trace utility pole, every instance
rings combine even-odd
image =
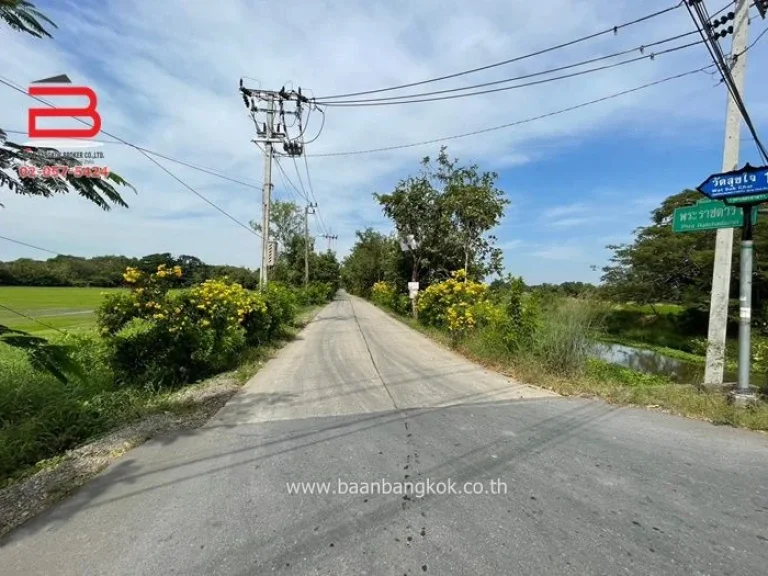
[[[269,275],[270,217],[271,196],[273,188],[272,179],[272,160],[275,153],[274,144],[282,144],[283,150],[282,156],[300,156],[303,152],[303,135],[304,131],[303,116],[304,112],[310,104],[308,98],[301,93],[301,89],[286,91],[284,87],[278,91],[246,88],[241,78],[239,88],[243,101],[256,128],[257,136],[253,141],[258,145],[263,143],[264,159],[264,183],[262,197],[262,247],[260,277],[260,290],[266,289]],[[289,126],[286,121],[286,116],[294,116],[298,134],[292,137],[289,133]],[[266,121],[261,123],[257,119],[258,114],[266,112]],[[260,107],[262,102],[266,103],[266,107]]]
[[[272,139],[273,133],[274,111],[274,98],[268,99],[267,118],[265,126],[264,149],[264,181],[262,197],[262,252],[260,276],[260,290],[264,291],[267,287],[268,281],[268,254],[270,235],[270,214],[272,183],[271,182],[271,173],[273,150]]]
[[[328,251],[331,251],[331,244],[333,240],[337,240],[338,236],[337,235],[323,234],[322,237],[328,240]]]
[[[706,386],[722,386],[725,358],[725,348],[730,285],[732,272],[732,256],[734,236],[734,228],[717,229],[711,297],[707,349],[704,382]],[[737,0],[730,63],[732,76],[738,92],[743,95],[745,82],[749,16],[750,0]],[[724,149],[722,171],[726,172],[738,169],[740,146],[740,132],[742,116],[732,96],[729,93],[727,106]]]
[[[315,203],[309,203],[305,208],[305,271],[304,284],[307,288],[309,281],[309,234],[308,217],[309,213],[314,214],[314,209],[318,205]]]

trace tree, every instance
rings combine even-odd
[[[303,212],[297,204],[291,201],[282,201],[276,200],[271,203],[270,210],[270,237],[278,241],[282,247],[287,247],[295,236],[303,236],[304,232],[304,216]],[[262,224],[252,220],[250,223],[251,228],[260,234],[262,233]]]
[[[478,173],[478,165],[458,166],[458,159],[450,160],[443,146],[437,159],[438,167],[436,175],[444,187],[447,207],[458,233],[464,253],[464,268],[469,274],[471,262],[477,264],[483,262],[486,266],[477,266],[483,277],[487,272],[501,272],[501,251],[490,244],[496,238],[490,235],[488,239],[482,237],[486,232],[498,225],[504,212],[504,207],[510,203],[504,196],[504,192],[494,186],[499,174],[492,172]]]
[[[428,156],[422,160],[420,174],[402,179],[391,194],[374,194],[384,212],[394,223],[398,240],[404,242],[404,247],[411,263],[410,280],[430,282],[448,277],[451,271],[464,267],[470,276],[483,277],[491,273],[500,273],[502,266],[502,253],[493,246],[496,239],[487,233],[499,223],[507,202],[503,192],[495,187],[497,175],[491,172],[479,172],[477,165],[461,166],[456,159],[450,161],[443,146],[435,164]]]
[[[370,296],[370,290],[374,283],[381,281],[389,281],[403,286],[409,277],[409,267],[395,239],[375,231],[371,228],[356,232],[357,240],[342,264],[341,273],[341,281],[346,290],[354,294],[365,296]]]
[[[607,296],[620,300],[644,303],[668,302],[692,306],[706,307],[710,297],[716,231],[673,233],[671,225],[674,208],[691,205],[702,199],[701,193],[691,190],[686,190],[664,200],[651,214],[651,224],[635,230],[635,240],[630,244],[609,246],[614,252],[609,265],[603,268],[603,290]],[[754,300],[756,308],[768,298],[768,263],[758,255],[768,253],[768,227],[757,225],[754,229],[754,236],[756,259],[753,280]],[[733,271],[739,270],[739,245],[734,242]],[[738,294],[738,274],[732,274],[731,294]]]
[[[56,28],[56,24],[35,8],[33,3],[26,0],[0,0],[0,18],[14,30],[25,32],[39,38],[47,37],[50,38],[51,34],[47,31],[41,21],[50,26]]]

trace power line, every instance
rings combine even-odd
[[[354,151],[348,151],[312,154],[313,157],[331,157],[357,155],[382,152],[433,144],[482,134],[525,124],[573,111],[610,100],[678,79],[702,72],[715,66],[710,65],[704,67],[667,77],[630,89],[615,93],[593,100],[558,110],[517,121],[470,132],[422,141],[398,145]]]
[[[315,195],[310,174],[306,152],[303,155],[306,172],[307,180],[313,200],[317,205],[317,199]],[[319,207],[317,210],[320,221],[321,222],[323,231],[328,234],[327,228],[321,214],[319,212]]]
[[[517,62],[575,45],[611,33],[616,34],[620,30],[665,14],[680,8],[684,0],[682,0],[673,6],[644,16],[629,22],[607,28],[597,32],[563,43],[527,54],[487,65],[446,75],[415,82],[407,83],[385,88],[331,95],[322,97],[316,100],[327,100],[352,97],[397,90],[445,80],[462,76]]]
[[[570,64],[548,69],[513,77],[466,86],[448,89],[380,98],[353,100],[329,101],[317,101],[318,105],[339,106],[350,106],[354,104],[362,104],[410,99],[459,92],[517,81],[546,75],[587,65],[640,51],[643,56],[601,67],[590,69],[574,74],[574,76],[590,73],[624,65],[647,59],[653,60],[657,56],[689,47],[694,44],[676,47],[661,52],[644,54],[646,49],[674,41],[698,33],[694,30],[648,44],[638,46],[611,54],[596,57]],[[551,81],[572,77],[571,74],[546,80]],[[466,95],[484,94],[492,91],[482,91]],[[528,86],[534,84],[526,84],[518,87]],[[432,101],[437,99],[423,100]],[[393,104],[398,102],[388,102]]]
[[[195,164],[166,155],[166,154],[151,150],[134,144],[133,148],[139,149],[151,155],[189,168],[216,177],[254,189],[260,190],[263,184],[256,181],[249,182],[228,176],[219,172],[214,169]],[[116,145],[125,145],[124,143],[116,140],[102,140],[96,139],[76,138],[79,140]],[[27,135],[26,131],[4,129],[5,132],[10,134]],[[0,83],[6,84],[0,77]]]
[[[768,151],[760,140],[755,127],[747,110],[741,95],[736,85],[727,62],[720,46],[716,39],[712,34],[711,19],[708,15],[703,0],[689,0],[685,5],[713,61],[715,66],[735,103],[746,125],[753,137],[755,145],[764,161],[768,163]]]
[[[311,203],[308,197],[304,194],[296,187],[283,168],[277,156],[275,156],[275,162],[279,169],[282,175],[285,179],[301,198],[307,203]]]
[[[254,230],[249,226],[236,218],[188,184],[174,174],[153,157],[143,152],[142,153],[143,155],[175,180],[191,192],[207,203],[222,214],[238,225],[257,237],[261,238],[263,236]]]
[[[396,101],[373,101],[357,103],[349,102],[325,102],[320,105],[339,107],[354,107],[377,106],[430,102],[455,99],[500,92],[529,87],[581,76],[622,66],[648,59],[652,60],[661,55],[678,51],[701,44],[701,40],[654,53],[618,62],[571,73],[535,81],[504,87],[452,95]]]
[[[53,254],[59,256],[63,255],[58,252],[37,246],[28,243],[4,236],[0,236],[0,239],[23,246],[35,249],[41,251]]]
[[[50,325],[24,313],[18,311],[1,303],[0,302],[0,307],[12,313],[30,320],[47,328],[55,331],[64,335],[69,335],[69,333],[56,327]]]
[[[140,147],[129,142],[102,129],[103,133],[136,150],[187,189],[225,216],[241,227],[260,238],[260,234],[227,212],[173,173]],[[0,83],[4,84],[52,108],[57,108],[56,106],[42,98],[31,95],[7,79],[0,77]],[[81,124],[91,126],[79,117],[75,117]]]

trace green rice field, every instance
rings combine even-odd
[[[95,312],[106,294],[124,290],[120,288],[27,287],[0,287],[0,324],[46,337],[59,330],[78,331],[90,328],[95,325]],[[32,318],[27,318],[14,313],[9,308]]]

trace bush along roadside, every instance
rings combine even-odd
[[[373,286],[371,299],[376,304],[393,312],[411,326],[474,360],[524,381],[543,386],[565,395],[597,396],[614,403],[650,407],[689,417],[758,430],[768,430],[768,402],[762,401],[753,406],[742,408],[731,405],[724,393],[674,383],[662,376],[645,374],[592,358],[591,351],[594,339],[604,331],[604,325],[609,309],[606,304],[590,298],[542,297],[534,293],[526,293],[522,282],[510,282],[506,289],[490,292],[486,285],[468,279],[462,269],[445,281],[431,285],[420,293],[418,304],[418,321],[406,316],[408,308],[397,305],[400,296],[393,285],[379,282]]]
[[[155,413],[181,409],[173,399],[174,391],[212,375],[244,366],[250,375],[254,353],[263,360],[262,350],[269,350],[294,332],[297,315],[310,307],[322,305],[333,297],[331,285],[319,284],[299,289],[274,283],[263,293],[249,291],[226,278],[206,281],[190,288],[172,290],[183,273],[182,268],[161,266],[151,275],[129,267],[123,277],[130,291],[107,295],[97,314],[97,329],[80,335],[65,335],[53,341],[67,347],[75,364],[83,367],[63,383],[52,374],[36,369],[24,352],[0,343],[0,487],[35,470],[38,463],[61,454],[116,428]]]

